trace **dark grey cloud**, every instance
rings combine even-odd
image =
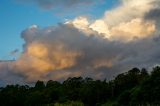
[[[146,19],[158,20],[160,17],[160,6],[159,8],[153,9],[148,12],[145,16]]]
[[[18,73],[14,73],[17,71],[15,71],[13,67],[12,69],[12,63],[16,62],[12,60],[7,60],[9,61],[5,60],[7,61],[0,61],[0,87],[5,86],[9,84],[25,84],[25,81],[23,77]]]
[[[6,75],[7,77],[13,76],[10,78],[20,78],[22,82],[33,82],[37,80],[42,80],[46,81],[50,79],[57,80],[61,81],[69,77],[78,76],[88,77],[92,77],[96,79],[111,79],[115,76],[120,73],[125,72],[134,67],[143,68],[141,67],[149,68],[155,65],[160,63],[160,56],[159,51],[160,53],[160,49],[159,47],[160,43],[157,37],[153,35],[153,36],[128,42],[115,41],[111,41],[103,38],[93,31],[92,35],[87,35],[69,24],[59,24],[61,25],[51,27],[43,28],[35,27],[31,27],[27,29],[22,32],[22,37],[25,41],[24,50],[19,59],[15,61],[7,63],[0,63],[1,67],[1,80],[5,79]],[[9,67],[9,72],[3,71]]]
[[[11,55],[16,55],[19,51],[19,49],[16,49],[10,52]]]
[[[159,0],[155,0],[154,4],[154,8],[153,8],[147,12],[144,16],[144,19],[149,20],[151,20],[155,22],[157,29],[158,30],[160,29],[160,19],[159,21],[160,17],[160,1]],[[157,31],[157,33],[155,34],[159,35],[160,33],[160,31]]]
[[[148,10],[148,11],[144,16],[145,19],[153,20],[157,22],[155,23],[158,24],[160,23],[159,19],[160,17],[160,1],[158,0],[153,0],[152,5],[153,5],[152,9]]]
[[[127,42],[124,42],[120,40],[116,40],[104,39],[101,34],[98,33],[89,28],[83,31],[74,27],[73,23],[67,24],[61,24],[54,26],[44,28],[40,28],[35,25],[24,30],[21,34],[22,40],[23,38],[25,42],[22,54],[16,61],[0,61],[0,83],[14,83],[33,82],[37,80],[42,80],[46,81],[51,79],[61,81],[69,77],[77,76],[90,77],[97,79],[111,79],[115,76],[120,73],[125,72],[134,67],[145,68],[149,68],[159,64],[160,62],[160,46],[159,25],[159,8],[160,7],[156,6],[143,15],[146,17],[139,17],[146,21],[151,20],[156,21],[156,33],[152,33],[152,35],[145,36],[144,38],[132,40]],[[49,7],[54,8],[54,6],[59,6],[71,8],[77,5],[91,3],[78,0],[71,2],[73,0],[65,0],[67,1],[60,0],[57,5],[55,5],[56,2],[52,0],[30,0],[29,2],[34,2],[44,8]],[[85,33],[86,30],[93,33]],[[134,32],[134,27],[132,28],[133,32]]]
[[[99,3],[102,1],[100,0],[18,0],[21,2],[32,3],[37,5],[41,7],[41,8],[48,9],[54,9],[58,8],[60,12],[61,10],[61,8],[69,9],[73,9],[73,7],[75,11],[75,8],[81,8],[81,9],[85,7],[88,7],[95,4],[95,3]]]

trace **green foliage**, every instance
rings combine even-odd
[[[0,106],[55,106],[147,106],[145,105],[159,106],[160,104],[160,67],[158,66],[152,69],[154,70],[149,75],[147,71],[147,70],[143,68],[142,70],[138,69],[139,68],[134,68],[125,73],[122,73],[116,76],[114,80],[110,81],[93,80],[92,78],[87,78],[77,77],[69,78],[62,83],[60,83],[56,81],[49,80],[46,84],[42,81],[38,81],[35,83],[35,87],[30,87],[26,85],[25,86],[15,85],[8,85],[5,87],[0,88]]]
[[[53,106],[83,106],[85,105],[81,102],[75,101],[68,101],[70,102],[60,103],[55,103],[55,105]]]
[[[35,89],[40,89],[38,90],[43,89],[45,88],[45,85],[43,81],[37,81],[35,85]]]

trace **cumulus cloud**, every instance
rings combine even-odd
[[[149,11],[145,14],[145,19],[148,20],[154,20],[158,29],[160,28],[160,19],[159,21],[160,15],[160,1],[157,0],[154,8]],[[158,35],[160,32],[160,31],[157,33]]]
[[[34,25],[24,30],[21,35],[25,42],[22,54],[16,61],[8,62],[0,62],[0,72],[3,77],[2,79],[7,81],[9,80],[3,76],[12,76],[22,79],[18,81],[22,81],[32,82],[38,80],[42,80],[46,81],[50,79],[57,80],[63,80],[69,77],[77,76],[90,77],[101,79],[105,78],[110,79],[115,75],[119,73],[124,72],[134,67],[145,67],[147,68],[159,63],[160,62],[159,58],[160,56],[159,41],[160,39],[158,29],[159,31],[158,23],[157,19],[151,14],[156,14],[152,11],[158,8],[157,4],[159,0],[122,0],[121,4],[116,8],[109,11],[107,10],[105,14],[102,18],[95,20],[91,20],[85,16],[81,16],[56,26],[52,26],[44,28],[41,28],[36,25]]]
[[[8,84],[15,84],[19,83],[20,84],[24,84],[25,83],[24,79],[19,73],[15,73],[14,67],[13,69],[11,65],[16,61],[10,60],[6,61],[8,60],[3,61],[5,60],[1,61],[0,62],[0,86],[4,86]]]
[[[159,1],[157,0],[121,0],[121,4],[117,7],[111,10],[107,10],[102,18],[98,19],[94,21],[93,20],[91,21],[86,17],[83,16],[75,18],[73,21],[69,21],[70,23],[72,22],[75,27],[81,30],[83,30],[83,32],[90,33],[90,29],[94,30],[95,31],[105,38],[109,39],[110,40],[120,40],[124,42],[126,42],[137,39],[142,39],[151,35],[156,32],[156,30],[157,24],[155,19],[153,19],[153,17],[157,17],[157,8],[159,8]],[[149,19],[150,16],[150,19],[152,15],[152,20]],[[148,19],[144,18],[147,17],[148,17]],[[156,8],[156,12],[155,14],[155,10]],[[154,9],[154,13],[153,11]]]
[[[44,29],[38,28],[40,27],[34,28],[31,27],[22,32],[22,36],[26,42],[24,46],[24,51],[20,57],[20,58],[15,61],[8,63],[7,67],[1,63],[4,69],[9,67],[9,70],[14,70],[15,75],[18,74],[18,76],[22,77],[24,81],[30,82],[38,80],[42,80],[46,81],[50,79],[57,80],[63,80],[68,77],[75,76],[86,76],[103,79],[107,76],[108,79],[112,78],[114,75],[130,68],[133,66],[153,65],[151,60],[155,58],[149,57],[153,55],[156,56],[154,53],[158,51],[158,49],[156,50],[157,45],[154,41],[154,39],[148,38],[142,40],[138,40],[126,43],[119,41],[114,42],[97,35],[98,33],[94,32],[90,35],[86,35],[86,33],[81,31],[74,27],[74,25],[68,24],[63,24],[53,27],[49,27]],[[154,50],[150,50],[151,47]],[[159,60],[155,61],[156,62]]]
[[[94,73],[94,68],[102,67],[103,66],[108,67],[112,67],[116,57],[118,57],[114,54],[119,51],[119,50],[116,45],[118,45],[113,43],[113,48],[115,45],[115,50],[110,50],[112,49],[108,46],[113,42],[109,42],[104,39],[100,37],[94,36],[88,36],[84,33],[75,28],[73,25],[69,24],[64,24],[54,27],[50,27],[43,29],[33,27],[29,27],[29,28],[22,32],[22,37],[26,42],[24,46],[24,51],[20,57],[20,58],[8,64],[9,68],[15,70],[13,71],[24,77],[26,81],[35,81],[39,79],[44,80],[52,79],[59,80],[60,80],[69,76],[75,76],[86,75],[90,76],[90,73]],[[66,73],[67,74],[62,74],[62,73]],[[95,75],[93,74],[93,76],[97,76]],[[88,72],[86,71],[89,70]]]
[[[99,19],[92,22],[88,22],[90,21],[85,17],[78,17],[72,21],[65,22],[68,24],[72,24],[79,30],[83,32],[87,35],[90,35],[95,34],[96,31],[98,33],[97,35],[112,41],[118,40],[124,42],[126,42],[138,39],[142,39],[146,37],[152,36],[156,31],[156,28],[155,21],[151,20],[145,20],[141,18],[139,18],[131,19],[130,21],[126,22],[122,22],[118,25],[112,27],[108,27],[110,26],[104,22],[104,20]],[[93,32],[94,30],[95,32]]]
[[[144,17],[145,14],[150,10],[156,6],[153,5],[157,4],[158,0],[120,0],[122,1],[121,4],[121,5],[114,9],[110,11],[106,11],[104,16],[103,19],[108,25],[113,26],[118,25],[122,22],[127,22],[133,19],[138,18]]]
[[[120,39],[126,41],[134,40],[135,39],[139,39],[147,37],[149,37],[150,34],[152,36],[155,31],[156,31],[156,27],[154,22],[152,21],[145,21],[139,18],[135,18],[137,19],[133,19],[129,22],[124,23],[120,23],[119,25],[112,28],[111,31],[111,39],[115,40],[119,40]]]

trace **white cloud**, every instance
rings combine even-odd
[[[114,40],[118,40],[124,42],[132,41],[133,40],[138,39],[142,39],[146,37],[152,36],[157,31],[156,28],[156,24],[154,20],[145,20],[145,14],[146,14],[151,10],[152,10],[157,2],[156,1],[158,0],[122,0],[121,4],[118,7],[111,10],[107,10],[102,18],[94,21],[90,21],[87,17],[81,17],[75,18],[75,20],[69,22],[73,24],[76,28],[81,30],[87,34],[92,34],[93,32],[94,31],[98,33],[97,35],[108,39],[114,41]]]
[[[84,76],[103,79],[104,78],[110,79],[111,78],[118,73],[126,71],[131,68],[135,67],[151,67],[160,62],[159,58],[160,58],[159,54],[160,50],[159,47],[160,41],[159,43],[160,38],[155,35],[159,29],[154,19],[149,20],[144,17],[148,12],[153,9],[155,4],[157,0],[123,0],[121,5],[116,8],[106,12],[104,16],[100,19],[92,21],[88,18],[84,16],[78,17],[73,20],[69,20],[64,24],[60,24],[54,27],[40,28],[35,25],[32,26],[23,31],[21,36],[25,42],[23,51],[20,57],[15,61],[4,62],[0,62],[0,73],[1,79],[7,82],[12,82],[12,79],[16,79],[18,83],[18,81],[25,81],[30,82],[38,80],[44,80],[46,81],[50,79],[57,80],[62,80],[70,76]],[[21,80],[17,80],[17,78]]]
[[[154,2],[158,0],[122,0],[122,4],[116,8],[113,9],[108,11],[108,9],[105,13],[104,17],[101,19],[103,20],[110,26],[114,26],[118,25],[122,22],[127,22],[133,19],[138,18],[143,18],[146,13],[153,8],[154,8],[154,4],[155,4]]]
[[[135,18],[137,19],[133,19],[129,22],[124,23],[120,23],[118,26],[112,27],[111,31],[111,35],[110,39],[117,40],[123,40],[127,42],[128,41],[130,41],[138,39],[142,39],[150,36],[154,36],[153,35],[156,30],[156,27],[154,22],[150,21],[145,21],[139,18]]]

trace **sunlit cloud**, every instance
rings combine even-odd
[[[131,68],[135,67],[150,67],[160,62],[158,58],[160,57],[159,54],[160,51],[159,46],[159,39],[160,41],[159,32],[159,19],[155,18],[154,13],[158,11],[159,12],[159,0],[121,0],[121,4],[111,10],[107,10],[101,18],[97,19],[92,19],[84,15],[78,16],[73,19],[68,20],[64,23],[59,24],[54,26],[50,26],[45,28],[40,28],[39,26],[35,25],[30,26],[24,30],[21,34],[22,39],[24,39],[23,51],[18,59],[14,61],[6,62],[0,62],[0,72],[5,81],[11,80],[3,77],[8,76],[12,76],[19,78],[23,81],[28,82],[33,82],[37,80],[42,80],[46,81],[51,79],[56,80],[63,80],[69,77],[78,76],[90,77],[103,79],[104,78],[111,79],[115,75],[122,72],[126,71]],[[76,1],[71,4],[66,6],[77,5],[73,3],[78,3],[81,1]],[[37,3],[41,3],[43,1],[37,0],[38,1],[31,0]],[[48,2],[53,2],[52,6],[54,7],[54,1],[45,1]],[[80,2],[83,4],[89,2],[88,0],[85,2]],[[69,2],[73,0],[69,0],[64,2]],[[12,74],[8,73],[12,72]]]

